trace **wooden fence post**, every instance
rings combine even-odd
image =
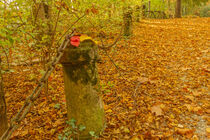
[[[148,3],[148,10],[150,14],[151,8],[151,1],[149,0]]]
[[[142,5],[142,18],[143,20],[146,16],[146,5]]]
[[[140,21],[140,17],[141,9],[139,5],[137,5],[136,8],[136,22],[139,22]]]
[[[130,7],[126,8],[124,8],[123,18],[124,20],[124,36],[130,36],[132,33],[132,8]]]
[[[82,140],[91,139],[89,132],[94,131],[96,135],[99,135],[101,131],[103,131],[105,120],[103,103],[100,95],[100,91],[98,85],[98,73],[96,63],[98,56],[97,47],[93,40],[89,39],[81,42],[78,47],[76,47],[69,45],[64,52],[64,54],[60,61],[63,66],[64,76],[64,83],[66,98],[68,119],[70,120],[74,118],[78,125],[83,125],[87,128],[79,134],[79,139]]]

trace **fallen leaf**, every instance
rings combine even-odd
[[[190,95],[188,95],[184,96],[192,101],[194,100],[194,97]]]
[[[208,114],[210,114],[210,109],[206,109],[205,113],[206,112]]]
[[[122,130],[126,133],[129,133],[131,131],[126,127]]]
[[[110,113],[113,111],[110,109],[109,109],[105,112]]]
[[[118,129],[116,129],[112,132],[115,134],[119,134],[120,132],[120,130]]]
[[[190,139],[193,140],[199,140],[198,136],[196,135],[195,135]]]
[[[193,106],[189,104],[185,104],[184,107],[185,105],[190,113],[193,109]]]
[[[193,92],[193,95],[196,97],[200,96],[202,93],[200,92]]]
[[[145,83],[149,81],[149,79],[145,77],[139,77],[138,80],[140,83]]]
[[[210,135],[210,127],[206,128],[206,133],[209,133]]]
[[[180,124],[179,123],[177,127],[181,128],[185,127],[184,126]]]
[[[137,137],[139,136],[134,136],[129,140],[141,140]]]
[[[155,113],[156,117],[157,116],[163,115],[162,110],[160,105],[156,105],[152,107],[151,110],[152,113]]]
[[[183,128],[177,128],[176,132],[181,135],[184,136],[188,137],[186,138],[191,138],[194,134],[194,130],[193,129]]]

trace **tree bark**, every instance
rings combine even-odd
[[[7,118],[6,113],[6,104],[4,95],[3,86],[3,80],[1,72],[1,55],[0,58],[0,137],[3,135],[6,130],[8,126]]]
[[[175,17],[177,18],[181,18],[181,0],[177,0],[176,2],[176,6]]]

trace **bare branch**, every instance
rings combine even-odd
[[[71,30],[73,26],[81,19],[87,15],[85,13],[84,15],[77,19],[65,32],[60,38],[61,39],[59,39],[57,44],[59,44],[60,40],[67,34],[68,31],[69,33],[70,28]]]
[[[106,48],[102,43],[102,46],[99,46],[99,48],[104,49],[109,49],[113,46],[120,40],[122,33],[123,27],[122,27],[118,36],[115,41],[111,44],[106,46]]]

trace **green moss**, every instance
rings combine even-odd
[[[86,65],[82,64],[74,65],[66,65],[68,64],[64,65],[64,70],[69,78],[71,80],[75,82],[75,83],[79,83],[77,82],[79,81],[84,84],[88,84],[89,82],[93,84],[91,85],[95,85],[97,82],[96,68],[94,64],[90,64]]]
[[[91,82],[93,86],[94,85],[97,83],[97,72],[96,63],[98,56],[94,42],[90,40],[85,40],[80,44],[78,48],[71,46],[66,49],[64,55],[61,60],[62,65],[64,66],[64,70],[65,70],[69,78],[73,81],[77,83],[79,81],[80,81],[84,84],[86,84],[89,82]]]

